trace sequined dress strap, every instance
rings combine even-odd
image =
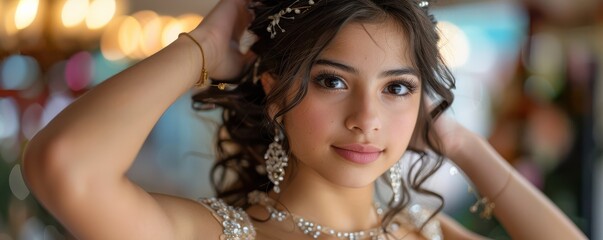
[[[239,208],[227,205],[223,200],[215,198],[203,198],[198,201],[204,206],[210,210],[218,222],[220,222],[223,228],[223,234],[220,239],[231,240],[250,240],[255,239],[256,234],[252,224],[246,212]]]
[[[433,212],[423,207],[419,204],[412,204],[405,212],[406,218],[415,228],[420,229],[425,222],[425,225],[420,232],[426,239],[435,240],[439,240],[443,239],[440,222],[436,218],[429,219]]]

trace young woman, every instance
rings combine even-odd
[[[579,239],[585,237],[562,213],[509,166],[485,141],[439,113],[451,103],[454,80],[440,59],[434,22],[426,10],[428,2],[409,0],[367,0],[349,1],[315,0],[262,1],[222,0],[198,27],[158,53],[108,80],[77,100],[58,116],[30,142],[24,158],[25,176],[36,197],[77,237],[83,239],[338,239],[443,239],[479,238],[434,209],[411,203],[413,194],[442,198],[420,186],[440,166],[443,154],[460,166],[475,184],[483,199],[483,215],[493,212],[514,239]],[[215,80],[209,89],[195,96],[196,106],[205,107],[215,104],[224,107],[224,124],[219,133],[219,158],[213,170],[213,180],[219,198],[196,201],[146,192],[128,179],[125,174],[154,124],[170,104],[194,85],[209,85],[206,75]],[[375,195],[375,183],[381,175],[392,188],[391,198],[381,202]],[[244,31],[249,28],[258,38],[247,54],[240,51],[239,42]],[[402,175],[400,158],[408,151],[418,152],[420,157],[413,161],[410,173]],[[234,79],[220,82],[215,79]]]

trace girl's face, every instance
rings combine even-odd
[[[319,56],[311,70],[311,82],[307,94],[300,103],[284,116],[284,124],[290,143],[292,153],[299,161],[296,177],[319,176],[323,179],[336,185],[355,188],[369,185],[401,158],[409,143],[417,120],[421,98],[421,85],[417,70],[412,67],[409,51],[408,41],[402,29],[391,20],[380,23],[370,24],[351,23],[345,26]]]

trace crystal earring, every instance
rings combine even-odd
[[[269,179],[274,185],[273,190],[277,193],[281,192],[280,191],[279,183],[284,180],[285,168],[288,164],[288,158],[287,154],[284,150],[280,142],[284,137],[282,133],[277,129],[273,141],[269,146],[264,156],[266,167],[266,171]]]
[[[393,195],[393,203],[394,205],[399,203],[401,199],[402,169],[402,164],[400,159],[399,161],[394,164],[389,170],[389,178],[392,189]]]

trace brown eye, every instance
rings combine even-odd
[[[384,91],[389,94],[398,95],[405,95],[410,92],[409,88],[404,85],[400,83],[394,83],[387,86]]]
[[[344,81],[339,77],[332,75],[320,75],[315,79],[316,83],[320,85],[322,87],[330,89],[346,89],[347,87]]]

